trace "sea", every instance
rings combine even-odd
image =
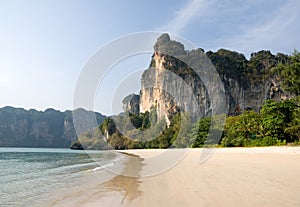
[[[91,151],[63,149],[28,148],[0,148],[0,207],[25,206],[48,206],[67,195],[71,190],[84,185],[89,180],[95,180],[98,184],[105,181],[100,179],[104,177],[104,171],[109,166],[116,165],[125,161],[127,156],[113,151]]]

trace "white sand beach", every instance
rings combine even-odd
[[[266,148],[218,148],[214,152],[205,162],[200,162],[200,157],[204,149],[191,149],[181,162],[166,171],[153,176],[143,177],[129,177],[122,175],[118,175],[103,185],[98,186],[101,190],[96,191],[83,201],[77,203],[77,206],[121,206],[166,207],[171,207],[193,206],[197,207],[206,206],[281,206],[300,206],[300,147],[268,147]],[[140,156],[143,160],[138,164],[136,159],[125,167],[130,170],[138,165],[136,173],[141,173],[149,166],[150,157],[154,157],[165,151],[163,150],[126,150],[125,152]]]
[[[300,206],[300,148],[286,147],[271,147],[269,148],[231,148],[217,149],[213,155],[204,163],[199,162],[201,149],[192,149],[185,159],[176,166],[168,171],[157,176],[141,179],[140,189],[144,194],[135,200],[128,202],[128,206],[198,206]],[[151,150],[132,150],[131,153],[144,157],[151,155]]]

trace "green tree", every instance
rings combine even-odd
[[[222,146],[229,147],[241,147],[251,145],[252,140],[254,139],[258,139],[262,137],[261,119],[260,115],[253,111],[245,111],[244,114],[237,116],[228,117],[226,120],[224,137],[221,142]]]
[[[175,133],[173,136],[172,141],[171,141],[173,146],[177,148],[183,148],[190,147],[190,135],[192,127],[192,126],[189,114],[184,113],[180,112],[182,113],[178,113],[178,119],[176,123],[174,124],[173,131],[175,131]]]
[[[116,132],[116,127],[114,122],[112,118],[108,117],[110,118],[105,118],[105,119],[99,127],[100,131],[104,134],[105,134],[109,133],[107,134],[111,135]]]
[[[119,150],[125,149],[127,148],[124,144],[125,137],[121,134],[117,133],[114,133],[108,140],[109,145],[114,149]]]
[[[277,59],[270,51],[266,50],[262,50],[258,52],[256,52],[251,54],[251,57],[248,64],[248,68],[249,72],[256,76],[261,76],[270,74],[270,72],[271,68],[277,65]]]
[[[208,118],[203,118],[198,121],[198,123],[197,123],[193,126],[191,130],[190,139],[191,147],[194,148],[201,147],[204,145],[207,138],[209,129],[211,124],[211,117],[206,117]]]
[[[293,142],[294,138],[289,135],[286,130],[293,122],[294,120],[295,109],[296,111],[298,107],[294,100],[288,100],[277,102],[276,102],[272,100],[267,100],[269,101],[266,101],[261,110],[263,129],[264,127],[264,136],[269,136],[274,137],[282,141],[285,140],[288,142]]]
[[[299,104],[300,98],[299,96],[295,99],[296,107],[293,111],[293,118],[292,120],[285,129],[285,131],[284,132],[292,137],[292,139],[299,142],[300,138],[300,109]]]
[[[224,75],[225,76],[239,80],[242,84],[246,83],[245,80],[245,75],[247,71],[247,62],[248,62],[244,55],[233,51],[230,51],[225,49],[221,49],[216,52],[214,52],[208,51],[206,54],[210,59],[216,68],[222,78],[224,79]]]
[[[281,62],[274,68],[274,72],[280,76],[284,89],[298,96],[300,95],[300,54],[296,49],[291,57],[290,55],[288,62]]]

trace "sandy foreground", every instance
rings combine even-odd
[[[110,180],[99,186],[102,190],[96,191],[76,206],[127,206],[158,207],[208,206],[300,206],[300,147],[270,147],[266,148],[227,148],[215,149],[205,160],[201,158],[205,152],[201,149],[192,149],[188,152],[180,152],[173,150],[169,153],[164,150],[127,150],[124,152],[140,156],[138,157],[132,157],[126,165],[124,173],[120,175],[117,175]],[[169,161],[174,164],[170,166],[164,161]]]

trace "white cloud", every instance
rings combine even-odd
[[[300,30],[299,22],[300,16],[298,9],[300,6],[300,2],[291,0],[281,7],[273,11],[266,10],[268,18],[264,19],[264,21],[257,20],[257,22],[251,25],[243,26],[245,25],[237,25],[239,28],[243,27],[242,32],[238,33],[238,34],[231,37],[223,37],[217,40],[215,44],[221,45],[230,49],[238,50],[243,52],[248,55],[252,52],[263,49],[268,49],[274,52],[292,52],[294,48],[300,47],[300,41],[298,37]]]
[[[220,48],[225,48],[241,52],[248,56],[253,52],[264,49],[270,50],[274,53],[279,52],[290,53],[295,48],[300,50],[300,40],[298,37],[300,33],[300,14],[298,11],[300,7],[300,1],[296,0],[290,0],[286,1],[280,0],[246,0],[248,1],[230,0],[219,1],[211,0],[191,0],[182,8],[175,12],[174,18],[166,24],[158,28],[158,30],[186,36],[196,42],[207,50],[216,50]]]
[[[205,11],[209,5],[209,1],[205,0],[191,0],[187,5],[175,13],[175,17],[165,25],[161,27],[160,26],[157,30],[163,31],[167,31],[176,34],[180,34],[183,29],[190,23],[190,21],[197,17],[203,16]]]

